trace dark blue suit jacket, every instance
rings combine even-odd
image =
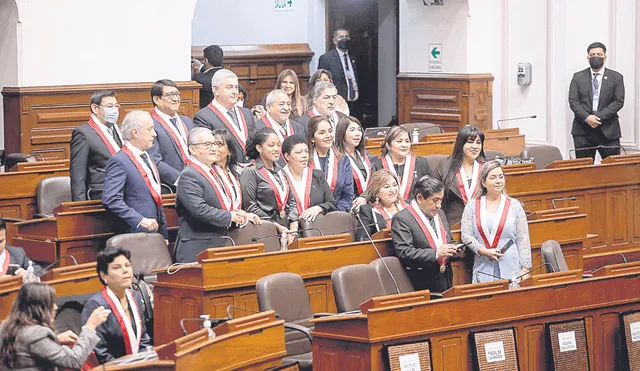
[[[110,307],[102,295],[98,292],[91,297],[84,306],[81,316],[82,324],[85,324],[93,311],[100,306],[102,306],[112,311],[105,322],[96,328],[96,333],[101,339],[94,349],[98,362],[102,364],[124,356],[126,355],[126,351],[123,334],[121,329],[114,314],[116,309]],[[140,295],[137,291],[133,291],[135,300],[138,307],[142,325],[140,344],[139,351],[144,351],[149,347],[153,345],[149,336],[146,330],[142,299]]]
[[[351,165],[348,157],[342,156],[338,163],[338,174],[336,185],[334,189],[333,194],[337,207],[337,211],[350,211],[354,197],[354,193],[353,176],[351,170]],[[325,175],[326,177],[327,163],[326,156],[325,158],[320,158],[321,166],[325,171]]]
[[[158,232],[168,239],[167,224],[163,209],[156,204],[143,178],[132,161],[124,151],[120,151],[109,160],[106,171],[103,195],[103,203],[106,208],[124,223],[123,233],[144,232],[154,232],[137,226],[143,218],[155,219],[159,225]]]
[[[179,146],[173,139],[170,133],[153,117],[154,124],[154,128],[157,134],[153,146],[148,152],[158,168],[160,176],[161,182],[171,185],[173,187],[185,165],[182,158]],[[185,116],[180,116],[187,128],[187,134],[194,126],[193,121],[189,118]],[[167,125],[172,125],[169,121]]]

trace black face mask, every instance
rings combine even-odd
[[[593,56],[595,57],[590,57],[589,60],[590,67],[594,70],[599,70],[604,64],[604,59],[605,58],[601,57]]]
[[[348,48],[349,42],[350,41],[346,39],[342,39],[338,41],[338,48],[340,48],[342,50],[347,50]]]

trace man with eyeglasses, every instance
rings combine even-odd
[[[308,129],[308,125],[311,118],[317,116],[323,116],[328,119],[333,129],[333,134],[335,137],[337,123],[342,118],[347,116],[337,110],[336,97],[338,96],[336,88],[334,85],[328,82],[318,82],[313,88],[312,95],[313,105],[310,111],[298,118],[298,122],[303,126],[306,132]]]
[[[591,67],[575,73],[570,85],[569,96],[569,105],[575,115],[571,132],[574,142],[576,158],[590,157],[595,159],[596,149],[600,154],[602,159],[612,155],[620,154],[620,145],[621,131],[617,112],[624,106],[625,91],[623,77],[619,72],[603,67],[607,58],[605,45],[599,42],[594,42],[587,47],[589,66]]]
[[[178,114],[181,100],[179,91],[175,82],[164,79],[156,82],[151,89],[151,97],[154,107],[152,114],[155,130],[157,134],[152,147],[148,151],[156,165],[160,174],[160,181],[175,191],[175,186],[180,173],[187,164],[189,156],[187,142],[188,133],[194,126],[190,118]]]
[[[119,115],[119,106],[115,92],[107,90],[94,92],[90,100],[90,107],[91,115],[87,123],[73,129],[70,147],[71,151],[70,162],[71,192],[73,201],[82,201],[101,198],[105,176],[105,171],[108,160],[122,148],[122,133],[117,123]]]

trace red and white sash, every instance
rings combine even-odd
[[[285,128],[286,136],[283,136],[281,130],[280,132],[281,125],[274,121],[272,121],[272,118],[266,113],[262,120],[266,127],[272,128],[276,133],[280,141],[281,145],[286,138],[294,134],[293,127],[289,119],[287,121],[284,127]]]
[[[175,143],[180,150],[180,153],[184,164],[188,164],[188,158],[189,158],[187,145],[186,140],[175,126],[168,124],[157,112],[156,108],[151,114],[170,135]],[[177,121],[179,125],[183,128],[185,135],[188,135],[188,130],[186,126],[178,114],[177,116]]]
[[[371,174],[371,164],[369,159],[367,155],[362,156],[358,151],[355,151],[357,156],[364,165],[366,176],[362,174],[355,161],[351,156],[348,156],[351,166],[352,172],[356,186],[360,195],[362,195],[366,191]]]
[[[10,255],[9,251],[5,248],[3,251],[2,255],[4,256],[4,260],[2,264],[2,266],[0,266],[0,277],[1,277],[7,274],[9,265],[10,263]]]
[[[228,172],[228,176],[222,168],[214,164],[212,167],[214,172],[222,182],[222,184],[227,194],[231,197],[232,201],[232,210],[240,210],[242,206],[242,195],[240,185],[238,179],[230,172]]]
[[[469,186],[467,180],[468,179],[467,175],[464,170],[462,165],[456,175],[460,191],[465,205],[472,199],[479,186],[479,181],[478,177],[479,171],[482,166],[476,161],[474,161],[471,177],[472,180]]]
[[[143,179],[146,184],[148,189],[156,203],[158,207],[162,206],[161,192],[159,183],[156,182],[150,178],[144,168],[146,165],[140,162],[143,160],[137,158],[125,144],[122,149],[122,150],[131,160],[136,167]],[[151,170],[154,174],[156,179],[159,180],[159,174],[157,169],[155,165],[152,160],[148,156],[151,166]],[[157,189],[155,188],[153,184],[157,184]]]
[[[331,192],[333,192],[337,184],[338,172],[338,162],[337,155],[333,151],[329,150],[327,162],[327,168],[325,173],[327,182],[329,184]],[[323,171],[319,158],[317,151],[313,150],[313,155],[309,163],[309,167]]]
[[[379,203],[374,203],[373,214],[374,221],[377,229],[378,223],[376,213],[382,216],[386,224],[386,228],[391,228],[391,223],[393,215],[386,207],[384,207]],[[398,211],[402,210],[406,208],[406,204],[403,200],[399,200],[396,204]]]
[[[446,236],[446,231],[443,223],[437,213],[433,218],[436,229],[432,228],[426,217],[415,200],[413,200],[409,206],[409,210],[419,225],[426,237],[432,249],[436,249],[447,242]],[[441,266],[447,262],[447,257],[438,259],[438,262]]]
[[[106,136],[97,123],[93,119],[93,117],[89,117],[88,123],[96,132],[102,141],[105,145],[112,156],[116,154],[120,149],[116,143],[114,138]],[[117,124],[113,124],[113,127],[121,138],[122,138],[117,128]]]
[[[282,169],[285,173],[294,192],[293,193],[296,200],[297,207],[299,216],[306,210],[310,207],[310,197],[313,169],[306,167],[304,168],[301,181],[296,181],[288,166],[286,166]],[[297,185],[303,185],[301,187]]]
[[[137,354],[139,350],[142,332],[142,325],[141,314],[130,288],[125,291],[126,297],[132,312],[132,316],[136,326],[136,331],[134,333],[131,321],[126,311],[122,306],[119,298],[114,294],[112,290],[105,286],[101,291],[102,297],[106,300],[112,311],[122,331],[125,348],[127,355],[133,354]]]
[[[405,159],[403,175],[401,177],[397,174],[391,158],[390,153],[380,159],[384,168],[388,170],[395,175],[399,180],[400,194],[404,200],[408,200],[410,196],[413,183],[413,175],[415,168],[416,162],[416,158],[413,154],[409,154]]]
[[[199,173],[211,184],[221,205],[221,208],[227,211],[231,211],[235,209],[232,208],[232,200],[229,196],[225,191],[222,185],[213,172],[212,168],[208,168],[198,161],[190,160],[188,165],[195,169]]]
[[[213,111],[223,122],[227,128],[234,136],[242,147],[243,151],[246,151],[246,144],[248,133],[248,129],[246,121],[241,111],[238,110],[237,111],[235,105],[233,109],[241,123],[243,127],[243,131],[239,130],[234,123],[230,123],[227,118],[226,114],[224,114],[212,104],[214,103],[212,101],[207,107]]]
[[[281,180],[282,186],[280,184],[275,178],[273,174],[263,166],[259,171],[265,179],[270,185],[274,193],[275,198],[277,203],[278,210],[282,216],[285,211],[285,207],[288,200],[289,190],[287,185],[287,181],[283,175],[281,170],[277,173]]]
[[[495,218],[490,234],[486,220],[486,196],[482,196],[476,200],[476,217],[475,219],[476,227],[487,249],[493,249],[497,248],[499,241],[505,225],[507,216],[509,212],[511,200],[507,195],[501,195],[498,209],[496,215],[500,217]]]

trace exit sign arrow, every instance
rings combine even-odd
[[[431,50],[431,54],[434,59],[438,59],[438,56],[442,53],[436,49],[438,49],[439,48],[435,47]]]

